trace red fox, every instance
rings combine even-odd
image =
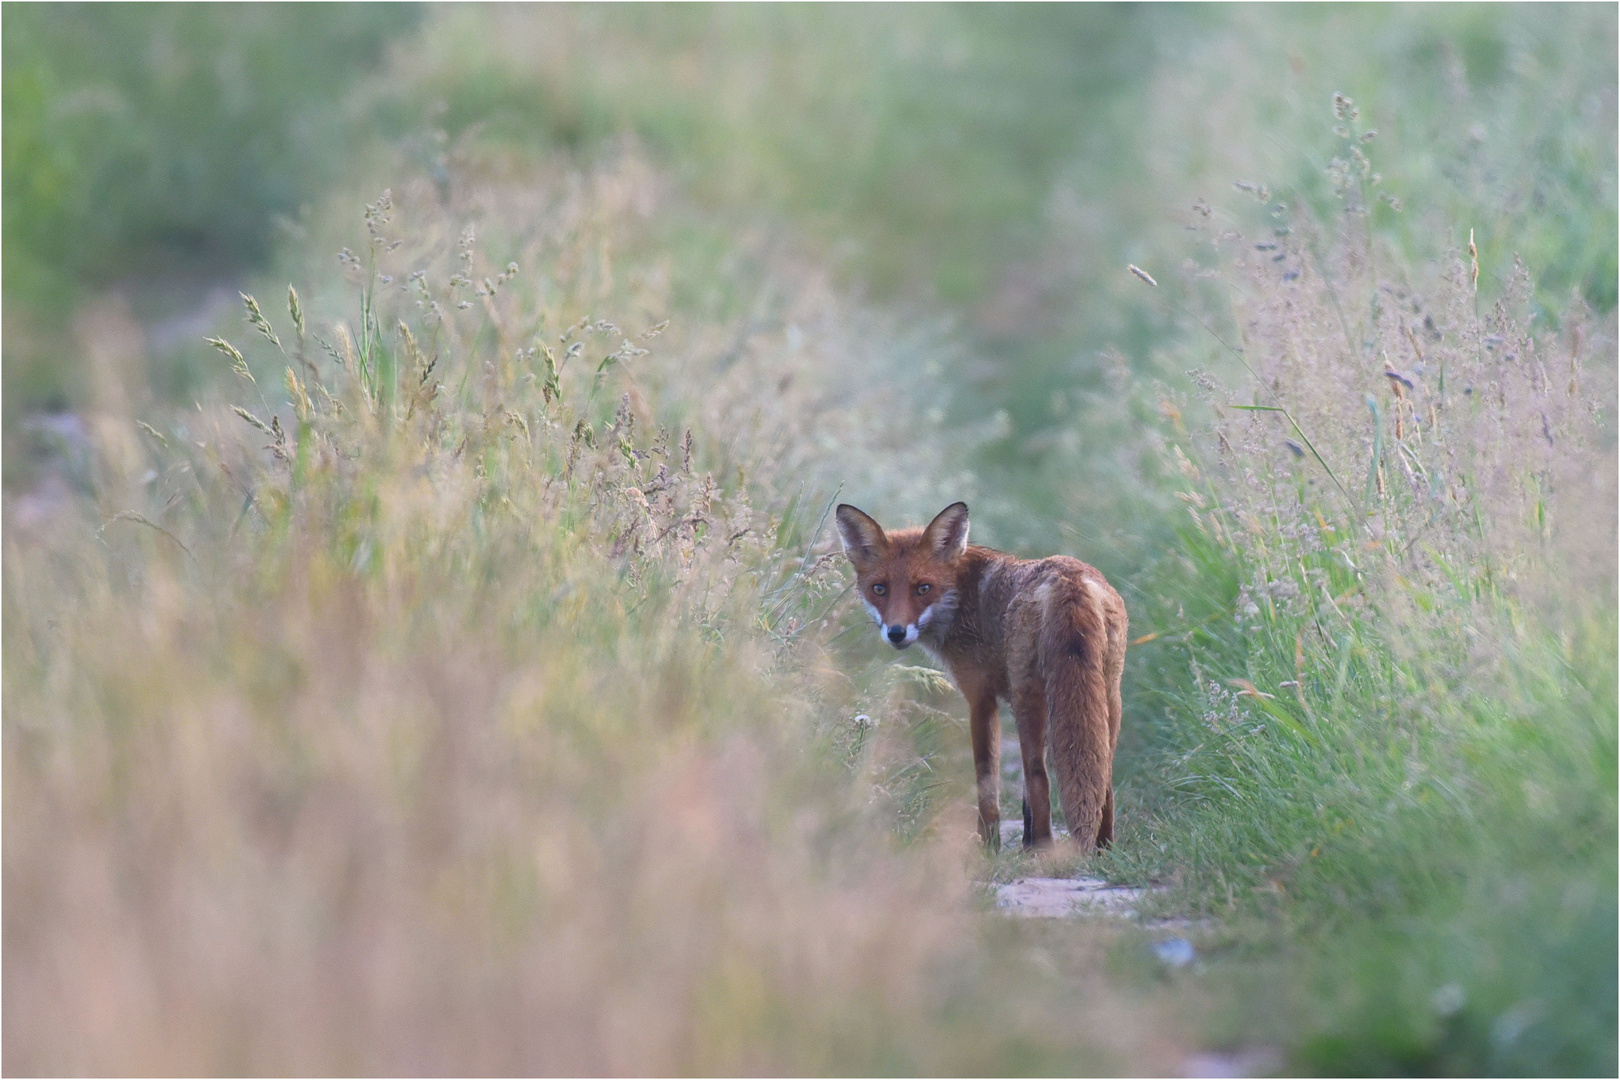
[[[861,597],[886,641],[901,650],[917,642],[947,666],[969,706],[981,836],[989,847],[999,848],[1000,697],[1010,704],[1017,727],[1025,774],[1024,847],[1048,847],[1052,842],[1045,748],[1049,733],[1061,804],[1072,838],[1083,846],[1111,844],[1114,821],[1112,765],[1121,720],[1121,687],[1128,619],[1121,597],[1095,568],[1066,555],[1029,561],[968,543],[969,507],[959,501],[940,512],[926,528],[885,532],[873,518],[849,504],[838,505],[836,516],[843,547],[855,569]]]

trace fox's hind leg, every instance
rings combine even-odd
[[[1024,824],[1024,845],[1026,849],[1051,845],[1051,798],[1045,751],[1047,718],[1044,688],[1036,681],[1030,680],[1014,691],[1012,703],[1018,734],[1025,779]]]
[[[1103,809],[1100,828],[1098,833],[1096,846],[1100,849],[1108,848],[1111,844],[1113,835],[1114,815],[1114,792],[1111,784],[1107,793]]]

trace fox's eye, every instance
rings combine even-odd
[[[871,587],[874,595],[882,596],[886,594],[888,590],[886,584],[879,583],[874,585]]]
[[[915,590],[916,594],[920,595],[928,593],[931,589],[931,585],[926,583],[916,585]]]

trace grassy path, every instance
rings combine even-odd
[[[1382,15],[1211,27],[1114,12],[1076,12],[1059,26],[972,8],[842,27],[814,15],[740,9],[716,13],[442,13],[359,86],[352,109],[393,127],[302,213],[273,273],[211,344],[165,361],[197,395],[169,406],[144,391],[140,334],[88,335],[82,453],[43,512],[8,484],[4,600],[5,1064],[10,1071],[861,1072],[1612,1072],[1614,1059],[1615,628],[1614,595],[1613,273],[1583,240],[1613,205],[1612,56],[1583,48],[1585,17]],[[1066,549],[1104,566],[1131,604],[1133,632],[1116,848],[1044,863],[974,845],[961,702],[940,673],[873,649],[824,517],[836,497],[919,520],[966,496],[982,538],[1028,555]],[[1126,920],[1002,918],[987,887],[1035,875],[1155,886],[1138,913],[1188,923],[1146,931]],[[1491,201],[1534,189],[1547,214]],[[1583,100],[1545,124],[1537,100]],[[1119,66],[1071,70],[1088,48]]]

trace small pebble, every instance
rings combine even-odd
[[[1180,969],[1192,963],[1196,958],[1196,951],[1193,945],[1183,937],[1175,937],[1155,943],[1152,949],[1159,960],[1172,969]]]

